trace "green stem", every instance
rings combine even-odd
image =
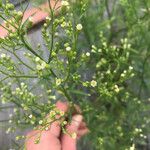
[[[109,37],[108,44],[110,44],[113,36],[114,35],[114,31],[112,21],[111,22],[112,17],[112,13],[111,13],[109,8],[109,4],[108,0],[105,0],[105,4],[106,10],[110,23],[110,36]]]
[[[1,83],[10,77],[6,77],[4,78],[1,80],[0,79],[0,83]]]
[[[9,32],[11,32],[11,31],[1,24],[0,25],[2,27]]]
[[[22,41],[25,47],[33,54],[38,57],[45,62],[45,60],[39,55],[35,52],[26,40],[24,36],[22,35],[20,35]]]
[[[34,76],[24,75],[17,76],[11,75],[9,75],[9,77],[18,78],[38,78],[38,76]]]
[[[0,107],[0,110],[5,109],[15,108],[14,107],[13,105],[10,106],[4,106]]]
[[[9,118],[8,120],[0,120],[0,122],[9,122]]]
[[[53,24],[54,20],[54,12],[51,6],[50,1],[51,0],[48,0],[50,12],[51,14],[52,25],[51,26],[51,33],[52,31],[51,35],[51,39],[50,52],[49,54],[48,63],[50,63],[51,59],[52,52],[54,43],[54,22]]]
[[[60,90],[62,91],[69,102],[72,102],[71,98],[66,89],[65,89],[62,85]]]
[[[1,70],[0,71],[1,73],[5,75],[9,78],[9,77],[12,78],[38,78],[38,76],[34,76],[26,75],[11,75]]]
[[[7,22],[16,29],[18,28],[15,26],[10,22],[1,15],[0,16],[1,18]]]
[[[69,102],[71,102],[72,101],[70,96],[65,88],[61,85],[60,91],[61,90],[62,91]],[[52,69],[50,69],[50,70],[52,74],[55,78],[58,78],[56,74],[54,73]]]
[[[15,52],[13,52],[14,56],[25,66],[30,69],[30,70],[35,71],[34,69],[22,61]]]

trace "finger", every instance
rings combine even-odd
[[[86,129],[78,130],[78,136],[81,136],[79,137],[86,135],[88,132],[89,134],[89,129],[88,128],[84,128]]]
[[[48,128],[48,130],[46,131],[42,131],[42,134],[48,133],[47,134],[48,136],[50,132],[51,133],[57,137],[60,135],[60,130],[61,130],[59,121],[55,121],[53,122],[52,122]],[[56,108],[64,112],[66,112],[68,108],[68,107],[67,103],[59,101],[56,103]],[[41,132],[40,130],[41,126],[38,126],[37,130],[33,130],[33,131],[27,134],[27,137],[33,137],[37,136],[37,133]],[[49,116],[50,114],[45,118],[49,119]],[[49,121],[51,121],[50,119]]]
[[[41,135],[40,132],[36,130],[35,130],[31,132],[27,135],[26,143],[25,146],[26,144],[26,149],[29,150],[34,150],[32,149],[37,150],[47,150],[52,149],[59,150],[61,149],[59,140],[52,135],[49,131],[42,131]]]
[[[54,145],[55,149],[59,149],[58,150],[60,149],[60,144],[58,138],[60,135],[61,130],[60,126],[60,122],[59,121],[55,121],[51,123],[48,130],[46,131],[47,130],[40,131],[41,126],[39,126],[37,130],[34,130],[29,133],[28,133],[26,141],[26,145],[27,149],[42,149],[46,150],[50,148],[53,149],[54,149],[53,147]],[[58,101],[56,104],[56,108],[61,111],[66,112],[68,108],[67,103],[65,103]],[[38,138],[39,139],[39,144],[35,144]],[[50,114],[45,118],[49,119]],[[52,120],[47,120],[50,121]]]
[[[76,150],[76,143],[77,137],[74,138],[67,134],[63,134],[62,137],[61,141],[62,143],[62,150]],[[71,124],[66,127],[66,129],[69,133],[70,134],[75,134],[77,135],[79,127],[82,121],[83,117],[80,115],[75,115],[72,117],[72,121]]]
[[[56,103],[56,108],[60,110],[60,111],[67,112],[68,108],[68,103],[59,101]]]
[[[82,121],[79,127],[79,131],[81,129],[87,128],[87,127],[86,123]]]
[[[51,124],[50,125],[49,131],[55,136],[58,137],[60,136],[61,129],[60,124],[62,120],[61,119],[56,121],[55,121]],[[56,108],[61,111],[65,113],[66,111],[67,113],[68,107],[67,103],[59,101],[56,103]],[[61,116],[57,115],[57,119],[61,118],[59,117]]]

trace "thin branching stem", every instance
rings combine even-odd
[[[54,43],[54,11],[51,5],[50,0],[48,0],[49,7],[51,15],[51,23],[52,21],[51,26],[51,42],[49,55],[48,59],[48,63],[50,63],[51,59],[52,52]]]

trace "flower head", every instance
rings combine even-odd
[[[135,144],[133,144],[130,148],[129,150],[135,150]]]
[[[33,117],[31,113],[29,116],[30,119]]]
[[[64,6],[69,6],[69,2],[64,0],[62,0],[61,5]]]
[[[41,64],[39,64],[36,66],[37,70],[41,70],[45,69],[47,64],[43,61],[42,60]]]
[[[82,24],[77,24],[76,28],[78,31],[82,30],[83,27]]]
[[[56,85],[59,86],[61,84],[62,80],[57,78],[56,79]]]
[[[117,94],[120,90],[117,84],[116,86],[115,84],[114,89]]]
[[[6,56],[6,54],[2,53],[1,56],[1,58],[5,58]]]
[[[72,48],[68,46],[67,48],[66,46],[66,51],[70,51],[71,49]]]
[[[97,86],[97,82],[94,80],[93,79],[90,83],[92,87],[96,87]]]
[[[87,51],[86,56],[88,56],[89,58],[90,54],[89,51],[88,53]]]
[[[40,126],[43,122],[41,119],[39,122]]]
[[[74,140],[75,139],[77,138],[77,134],[75,132],[71,134],[71,136]]]
[[[20,11],[18,11],[17,15],[21,17],[23,16],[23,13]]]
[[[37,56],[35,59],[36,62],[39,62],[40,60],[39,56],[38,58]]]

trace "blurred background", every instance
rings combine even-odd
[[[104,31],[110,43],[117,43],[119,39],[126,37],[129,39],[134,48],[131,55],[131,60],[136,72],[136,76],[128,83],[130,87],[133,91],[135,95],[137,95],[141,99],[150,101],[150,0],[144,0],[140,1],[138,0],[93,0],[92,2],[96,4],[91,7],[90,11],[87,18],[83,18],[82,22],[83,26],[88,21],[87,28],[85,33],[87,40],[90,45],[96,41],[97,41],[97,30]],[[17,133],[13,134],[14,133],[7,134],[6,131],[8,127],[8,120],[13,111],[13,104],[8,104],[4,106],[1,103],[0,108],[1,112],[0,113],[0,150],[7,150],[15,146],[17,147],[17,143],[15,141],[15,136],[21,133],[25,133],[28,131],[22,131],[19,129]],[[33,46],[40,42],[40,43],[44,42],[41,36],[41,28],[42,22],[41,22],[35,26],[29,32],[29,38]],[[21,0],[10,0],[15,6],[17,10],[21,10],[29,3],[28,10],[46,1],[42,0],[35,1]],[[146,142],[139,145],[139,150],[150,150],[150,136],[148,136],[148,140]],[[81,140],[81,145],[84,145],[84,149],[88,150],[88,149]],[[22,54],[20,51],[20,57]],[[91,31],[87,33],[86,31]],[[97,18],[97,20],[94,19]]]

